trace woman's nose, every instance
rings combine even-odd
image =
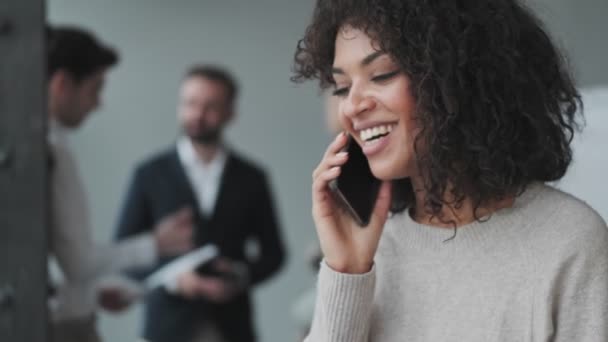
[[[364,91],[355,88],[351,88],[348,97],[344,100],[345,102],[343,108],[343,114],[351,118],[355,117],[364,112],[370,111],[375,108],[376,102],[374,98],[370,96],[365,94]]]

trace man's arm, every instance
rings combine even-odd
[[[51,237],[51,249],[57,260],[68,282],[75,283],[86,282],[103,274],[114,272],[137,265],[144,265],[153,262],[155,258],[155,248],[153,238],[141,235],[135,236],[118,244],[98,244],[93,241],[89,219],[87,201],[76,163],[67,147],[60,145],[53,145],[52,150],[55,162],[51,175]]]
[[[134,173],[119,218],[115,238],[119,240],[128,239],[135,235],[149,234],[153,236],[156,243],[157,254],[161,256],[172,256],[181,254],[188,251],[193,247],[192,236],[193,232],[192,213],[191,208],[183,208],[165,217],[158,222],[154,221],[149,202],[149,198],[146,191],[147,181],[143,170],[140,166]],[[143,279],[155,270],[156,265],[131,269],[129,273],[135,279]]]
[[[265,176],[260,180],[258,194],[253,202],[258,204],[252,224],[254,231],[254,237],[256,238],[260,248],[259,257],[255,260],[248,262],[248,275],[249,285],[254,285],[267,279],[279,270],[285,259],[285,252],[283,243],[272,197],[269,184]]]
[[[143,173],[141,168],[137,168],[133,175],[119,216],[115,239],[121,241],[136,235],[143,233],[152,233],[151,230],[153,223],[147,200],[145,194],[145,190]],[[153,267],[141,267],[129,270],[129,275],[136,279],[140,280],[144,278],[153,271]]]
[[[121,240],[134,235],[150,230],[153,223],[147,200],[145,194],[145,188],[142,168],[140,167],[133,173],[119,217],[115,236],[116,240]]]

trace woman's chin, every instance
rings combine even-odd
[[[371,164],[370,167],[373,175],[378,179],[384,181],[390,181],[407,177],[408,175],[398,168],[394,167],[391,167],[391,165],[385,165]]]

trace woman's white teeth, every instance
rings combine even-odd
[[[360,131],[360,136],[361,140],[366,141],[372,140],[380,137],[386,135],[392,131],[394,125],[382,125],[378,126],[366,129]]]

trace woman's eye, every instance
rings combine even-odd
[[[400,70],[397,70],[395,71],[379,75],[372,78],[373,81],[376,82],[380,82],[391,79],[392,78],[398,74],[399,74]]]
[[[344,88],[338,88],[333,91],[333,96],[337,96],[339,97],[346,96],[348,94],[348,90],[350,90],[346,87],[342,87]]]

